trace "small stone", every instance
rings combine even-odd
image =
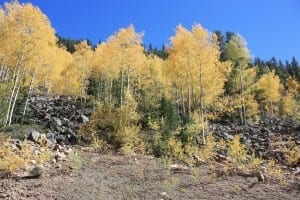
[[[234,138],[234,136],[228,133],[224,132],[225,139],[228,140],[233,140]]]
[[[57,144],[56,144],[53,149],[55,151],[62,151],[63,147],[61,145]]]
[[[36,160],[31,160],[31,162],[30,160],[31,164],[35,165],[36,164]]]
[[[254,185],[258,183],[259,183],[259,179],[256,177],[249,177],[245,180],[251,185]]]
[[[39,166],[34,167],[30,172],[30,175],[27,177],[34,178],[38,178],[42,176],[43,176],[44,171],[43,167]]]
[[[296,168],[298,169],[292,174],[295,176],[299,176],[300,174],[300,168]]]
[[[69,147],[69,148],[64,149],[64,153],[67,154],[69,154],[73,152],[72,148]]]
[[[47,138],[46,134],[41,134],[39,139],[39,143],[42,145],[51,145],[51,143]]]
[[[36,155],[40,155],[41,153],[40,149],[35,148],[34,150],[33,148],[33,153]]]
[[[256,173],[256,177],[258,178],[258,181],[263,182],[264,182],[265,179],[263,173],[260,171]]]
[[[61,161],[66,160],[66,155],[62,152],[57,152],[55,156],[55,158],[57,161]]]
[[[264,127],[260,129],[260,132],[265,133],[270,133],[271,132],[268,128]]]
[[[57,169],[61,169],[62,166],[59,164],[58,164],[54,167]]]
[[[161,192],[162,197],[163,196],[166,196],[168,194],[165,192]]]
[[[35,142],[37,142],[40,136],[40,133],[37,131],[33,130],[30,135],[30,138],[28,138]]]
[[[189,168],[187,166],[178,164],[173,164],[170,166],[172,170],[188,170]]]
[[[55,117],[53,117],[53,119],[56,125],[57,126],[61,127],[62,126],[62,122],[59,118]]]
[[[89,118],[86,116],[82,114],[80,116],[80,120],[83,124],[87,124],[89,122]]]

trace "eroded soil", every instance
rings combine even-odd
[[[256,182],[253,178],[238,176],[218,176],[205,165],[193,169],[174,171],[169,168],[170,163],[164,160],[146,156],[101,155],[93,153],[81,152],[77,156],[73,157],[67,161],[61,162],[58,166],[53,165],[46,167],[43,177],[36,179],[18,179],[12,178],[0,179],[0,199],[52,200],[57,199],[83,200],[96,199],[114,200],[119,199],[145,199],[149,200],[168,199],[219,199],[217,200],[226,199],[286,199],[293,200],[300,199],[300,185],[298,181],[291,184],[282,184],[274,181]]]

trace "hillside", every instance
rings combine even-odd
[[[244,36],[233,32],[209,31],[197,22],[189,29],[181,24],[177,25],[168,45],[163,45],[161,49],[151,46],[145,48],[143,32],[137,32],[133,24],[118,30],[96,46],[89,40],[80,40],[61,37],[56,33],[49,19],[38,7],[31,4],[12,1],[0,6],[0,198],[9,199],[203,199],[267,199],[297,199],[299,194],[300,156],[300,66],[295,57],[286,63],[273,57],[269,60],[253,59]]]

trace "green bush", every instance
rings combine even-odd
[[[111,146],[115,149],[119,150],[123,153],[130,153],[135,151],[137,146],[140,144],[139,135],[140,129],[138,125],[139,116],[137,112],[136,113],[137,104],[129,92],[125,92],[125,102],[123,106],[118,108],[112,107],[108,107],[98,104],[94,113],[92,114],[90,122],[86,127],[82,127],[80,131],[81,136],[83,141],[88,143],[92,145],[96,141],[102,141],[101,144],[107,144]]]

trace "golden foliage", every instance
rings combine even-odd
[[[174,158],[180,160],[184,160],[185,157],[183,149],[183,146],[180,140],[176,139],[175,137],[171,137],[168,141],[168,146],[169,150],[168,151],[168,155],[170,158]]]
[[[216,151],[217,143],[212,133],[209,133],[206,137],[206,144],[198,148],[196,155],[202,160],[209,163],[210,162],[214,160],[216,153]]]
[[[294,79],[290,77],[286,80],[286,81],[289,93],[294,94],[294,95],[297,94],[298,90],[299,92],[300,87],[299,83]]]
[[[228,147],[228,154],[232,160],[233,164],[235,164],[237,166],[242,166],[246,163],[247,159],[247,153],[245,147],[240,141],[240,137],[239,135],[235,135],[233,140],[229,142]]]
[[[25,160],[18,155],[12,148],[11,144],[9,143],[7,139],[5,139],[1,138],[2,143],[0,149],[0,171],[2,170],[6,173],[11,173],[19,169],[25,165]]]
[[[33,149],[31,144],[27,141],[26,140],[22,142],[21,149],[15,148],[13,148],[13,144],[11,140],[10,139],[5,137],[1,137],[0,139],[1,143],[0,150],[0,172],[3,171],[9,174],[22,168],[29,164],[31,160],[34,160],[38,162],[36,163],[43,163],[49,161],[54,156],[48,151],[43,151],[39,154],[36,154]]]
[[[263,96],[266,102],[278,102],[280,99],[280,92],[282,88],[279,77],[277,75],[276,76],[274,71],[265,74],[257,81],[256,86],[258,90],[262,90],[263,94]]]
[[[285,158],[289,165],[296,165],[300,163],[300,150],[299,146],[295,146],[291,147],[287,150],[285,154]]]
[[[166,72],[170,78],[172,84],[181,89],[183,94],[191,105],[191,87],[194,91],[194,98],[201,100],[207,106],[211,105],[215,97],[222,94],[225,80],[231,68],[230,63],[222,63],[219,61],[220,51],[214,34],[212,34],[206,30],[201,25],[197,24],[193,26],[191,31],[188,30],[181,25],[177,25],[175,36],[171,37],[172,48],[170,48],[168,60],[169,64],[167,66]]]
[[[100,104],[97,107],[96,111],[92,115],[91,119],[89,123],[86,127],[81,127],[80,133],[83,137],[83,139],[91,145],[101,149],[102,150],[106,150],[111,145],[115,148],[120,149],[121,152],[126,154],[129,153],[136,152],[137,150],[141,150],[142,142],[139,137],[139,131],[140,129],[137,122],[138,122],[139,116],[137,112],[136,113],[137,104],[128,90],[125,94],[125,102],[123,106],[119,108],[106,107]]]
[[[283,112],[286,117],[290,117],[294,118],[297,114],[298,112],[299,114],[299,104],[292,94],[290,93],[286,94],[283,98],[282,96],[283,109]]]
[[[281,182],[286,182],[286,178],[284,176],[282,169],[277,165],[276,164],[275,160],[271,159],[272,160],[268,160],[265,167],[265,175],[270,178],[273,178],[280,181]]]

